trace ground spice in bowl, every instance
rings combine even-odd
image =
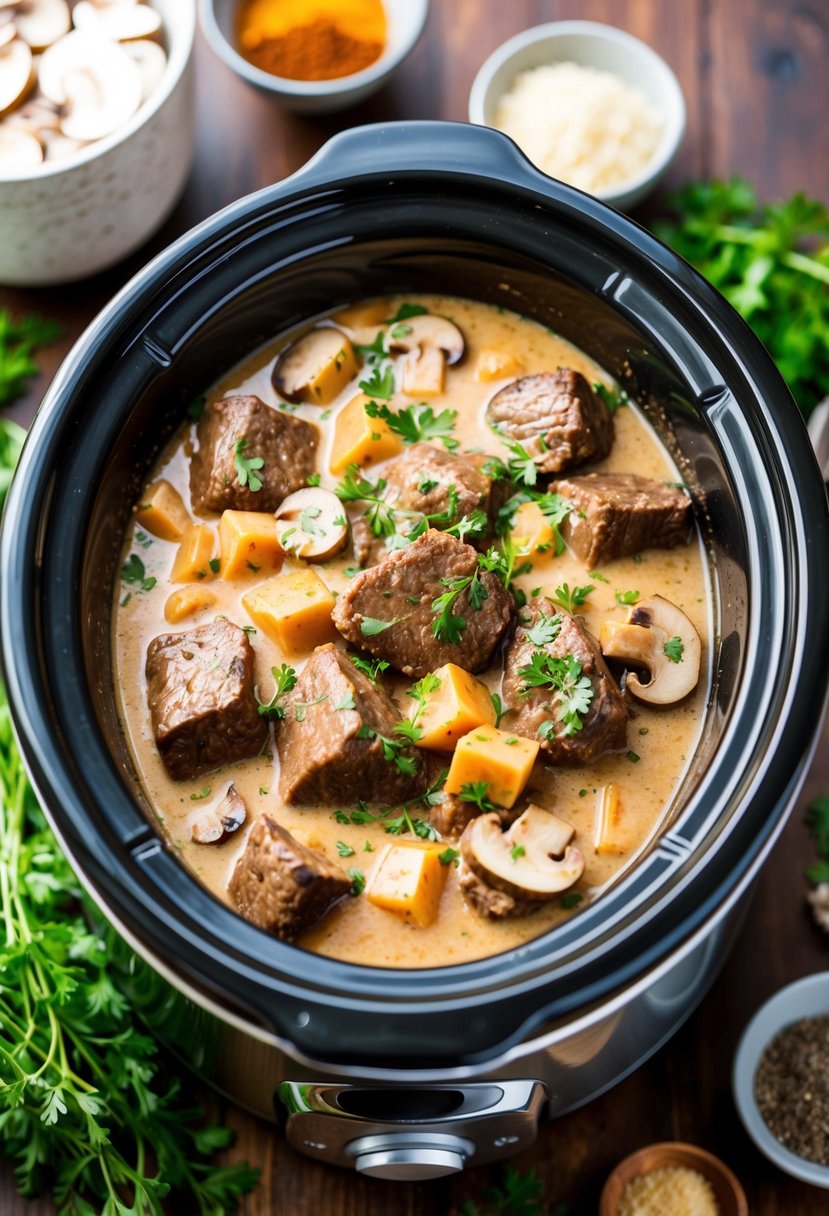
[[[368,67],[381,56],[386,43],[386,18],[382,0],[240,0],[237,23],[237,45],[242,55],[254,66],[270,74],[289,79],[307,81],[337,79],[351,75]]]
[[[754,1092],[758,1109],[770,1131],[785,1148],[806,1160],[829,1166],[829,1016],[804,1018],[785,1027],[772,1039],[763,1052],[755,1075]]]
[[[641,1173],[632,1179],[626,1186],[619,1204],[617,1216],[719,1216],[720,1211],[711,1184],[696,1170],[683,1166],[668,1166]]]

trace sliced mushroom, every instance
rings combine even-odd
[[[540,902],[549,900],[578,881],[584,871],[584,860],[581,851],[570,844],[575,832],[573,827],[553,814],[533,804],[504,832],[497,814],[489,813],[478,816],[470,822],[461,839],[461,849],[464,862],[481,880],[521,901]]]
[[[201,844],[215,844],[223,842],[243,825],[246,819],[246,806],[232,783],[228,788],[224,797],[218,806],[208,811],[192,824],[191,835],[194,842]]]
[[[342,503],[331,491],[317,487],[309,487],[298,490],[285,498],[276,513],[277,536],[283,549],[290,554],[308,560],[323,561],[333,556],[344,548],[348,535],[348,527]]]
[[[167,62],[166,51],[157,43],[143,38],[123,43],[123,49],[136,64],[141,75],[142,83],[142,101],[146,101],[149,96],[153,93],[163,77]]]
[[[72,29],[69,7],[65,0],[19,0],[14,19],[20,37],[36,52],[44,51]]]
[[[0,50],[0,116],[24,100],[35,82],[32,51],[27,44],[19,39],[14,39]]]
[[[69,138],[58,132],[53,132],[49,130],[45,130],[39,135],[44,148],[44,159],[48,162],[52,162],[65,160],[75,155],[86,146],[84,141]]]
[[[59,132],[60,119],[57,107],[39,95],[35,95],[18,107],[5,118],[6,126],[20,129],[34,135],[47,131]]]
[[[9,21],[4,24],[0,24],[0,49],[10,44],[17,36],[17,31],[13,22]]]
[[[161,15],[153,8],[146,4],[115,3],[102,7],[87,0],[79,0],[73,11],[73,18],[76,29],[90,31],[120,42],[146,39],[160,33],[162,26]]]
[[[644,684],[634,670],[628,673],[625,687],[639,700],[650,705],[673,705],[693,691],[699,680],[701,656],[700,638],[693,624],[677,605],[657,594],[632,607],[625,623],[605,622],[601,629],[600,644],[605,657],[622,660],[649,673],[649,680]]]
[[[25,172],[40,165],[44,159],[42,145],[35,136],[26,131],[4,127],[0,127],[0,179],[4,172]]]
[[[67,107],[67,113],[62,117],[61,128],[64,135],[83,141],[102,138],[127,122],[141,105],[142,91],[141,74],[137,65],[118,45],[109,40],[82,30],[75,30],[50,47],[42,56],[39,68],[39,79],[42,92],[55,103]]]
[[[409,355],[404,366],[403,391],[410,395],[433,395],[443,391],[445,368],[458,363],[464,355],[465,347],[463,335],[456,325],[447,319],[429,314],[422,314],[408,319],[392,326],[389,332],[389,350],[395,352],[405,352]]]
[[[274,368],[272,379],[275,390],[289,402],[307,402],[313,404],[326,405],[338,395],[357,373],[357,362],[351,342],[340,330],[329,326],[312,330],[286,348],[279,357]]]

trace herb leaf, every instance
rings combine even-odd
[[[675,663],[679,663],[683,660],[684,644],[679,636],[675,635],[666,641],[663,648],[663,652],[670,661]]]
[[[256,471],[262,469],[264,465],[264,459],[258,456],[248,457],[244,454],[248,444],[248,438],[243,438],[236,441],[234,453],[234,465],[240,487],[247,487],[252,493],[261,490],[263,484]]]
[[[148,592],[156,586],[157,580],[154,576],[146,576],[144,563],[137,554],[133,553],[123,565],[120,574],[121,580],[128,584],[135,586],[140,592]]]
[[[378,417],[407,444],[440,439],[444,446],[451,451],[458,448],[458,441],[450,436],[457,418],[457,410],[445,409],[436,415],[432,407],[425,403],[413,404],[396,411],[391,410],[386,404],[380,405],[373,401],[366,403],[366,412],[369,417]]]
[[[294,668],[283,663],[280,668],[272,667],[271,673],[275,683],[275,689],[270,701],[266,703],[260,701],[257,693],[258,714],[270,720],[281,720],[285,714],[285,709],[279,702],[283,696],[293,689],[297,682],[297,675]]]
[[[406,618],[400,617],[387,621],[369,617],[364,617],[360,625],[361,633],[365,636],[373,637],[382,633],[393,626],[399,623]]]
[[[530,663],[518,669],[524,685],[520,695],[525,696],[534,688],[548,688],[553,691],[559,712],[558,721],[563,725],[565,736],[571,736],[583,728],[583,718],[587,715],[596,692],[589,677],[583,674],[582,666],[573,655],[555,656],[540,651],[533,654]],[[551,738],[551,730],[543,723],[538,733],[544,738]]]
[[[640,592],[637,590],[628,590],[624,591],[617,589],[615,592],[616,603],[621,606],[632,605],[636,604],[640,597]]]
[[[569,613],[573,614],[577,608],[583,606],[590,594],[596,588],[591,584],[580,586],[574,586],[571,590],[567,582],[556,588],[553,597],[556,602]]]

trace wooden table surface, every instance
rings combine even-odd
[[[468,91],[479,64],[505,37],[541,21],[577,17],[610,22],[644,39],[665,56],[680,78],[688,104],[688,131],[669,183],[676,185],[688,177],[744,175],[756,183],[762,197],[782,197],[800,188],[829,201],[829,164],[825,136],[829,99],[829,4],[824,0],[496,0],[433,0],[427,29],[415,52],[382,93],[355,111],[329,118],[308,119],[287,115],[238,81],[201,43],[198,47],[197,147],[194,171],[182,202],[151,246],[117,269],[88,283],[41,291],[0,291],[0,305],[17,311],[36,310],[62,321],[64,339],[41,358],[43,374],[10,413],[27,423],[63,354],[96,312],[147,256],[198,220],[241,195],[287,176],[331,134],[349,125],[378,120],[423,117],[465,120]],[[802,798],[762,876],[744,931],[715,988],[671,1043],[613,1091],[566,1118],[542,1127],[536,1147],[514,1161],[520,1169],[534,1168],[545,1182],[548,1205],[567,1204],[568,1216],[595,1214],[603,1180],[618,1159],[655,1140],[687,1139],[721,1155],[743,1180],[754,1216],[816,1216],[829,1211],[829,1197],[776,1171],[750,1144],[739,1123],[730,1094],[730,1066],[739,1033],[759,1003],[782,984],[828,965],[829,940],[814,929],[805,908],[803,871],[813,858],[802,814],[810,798],[829,787],[829,732],[824,724],[823,737]],[[456,1212],[465,1199],[479,1197],[500,1171],[478,1170],[445,1182],[406,1185],[371,1182],[311,1162],[293,1153],[272,1129],[232,1107],[225,1112],[238,1137],[229,1159],[245,1158],[262,1169],[262,1184],[242,1208],[247,1216],[438,1216]],[[49,1201],[19,1201],[8,1173],[0,1176],[1,1216],[48,1216],[53,1210]]]

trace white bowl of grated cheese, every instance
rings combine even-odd
[[[640,40],[615,27],[588,21],[561,21],[530,28],[507,41],[488,58],[476,76],[470,93],[469,118],[472,123],[494,127],[512,137],[534,164],[544,172],[622,209],[634,206],[654,187],[672,161],[684,135],[686,116],[684,97],[675,75],[662,58]]]

